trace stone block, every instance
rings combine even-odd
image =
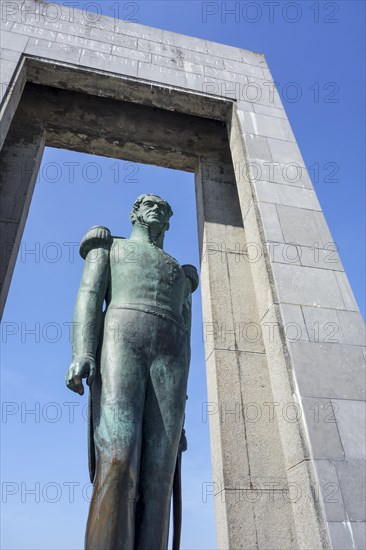
[[[215,82],[219,82],[221,91],[235,94],[235,99],[240,96],[242,88],[247,85],[248,80],[247,76],[229,72],[223,69],[210,67],[203,67],[205,75],[212,78]],[[251,110],[253,113],[253,108]]]
[[[114,30],[117,34],[126,35],[140,39],[145,40],[150,40],[158,43],[163,42],[163,30],[157,28],[146,26],[140,25],[132,21],[117,19]]]
[[[347,461],[336,462],[335,464],[338,478],[340,485],[347,516],[349,521],[365,521],[366,510],[365,493],[366,495],[365,478],[365,460],[345,460]]]
[[[178,57],[185,61],[200,65],[204,67],[211,67],[224,70],[223,60],[218,57],[183,48],[175,47],[165,43],[153,42],[149,40],[138,39],[138,49],[147,52],[160,56],[164,56],[168,58],[176,58]]]
[[[276,207],[285,242],[289,242],[310,247],[318,248],[323,246],[320,232],[315,220],[313,211],[311,210],[289,206],[281,205]]]
[[[258,104],[279,109],[283,109],[283,106],[280,97],[276,88],[273,82],[268,81],[252,76],[248,76],[249,80],[248,85],[245,90],[245,97],[254,104]]]
[[[201,280],[202,296],[203,318],[202,336],[204,344],[206,357],[209,357],[214,349],[220,349],[235,350],[235,328],[233,318],[231,302],[224,297],[224,291],[229,292],[226,262],[226,256],[220,257],[210,257],[211,252],[206,244],[207,251],[203,250],[203,257],[201,265]],[[213,272],[217,275],[214,279]]]
[[[135,49],[117,45],[112,45],[112,55],[119,56],[128,59],[145,62],[150,64],[152,60],[151,58],[151,54]]]
[[[320,206],[314,191],[293,186],[266,182],[264,181],[257,181],[256,185],[258,189],[258,200],[279,204],[286,206],[296,207],[305,209],[320,210]]]
[[[26,48],[26,53],[36,56],[45,57],[49,59],[71,63],[78,64],[81,56],[82,50],[81,48],[61,43],[57,43],[39,38],[30,38]],[[90,52],[96,55],[98,52]]]
[[[105,54],[101,52],[96,52],[89,50],[82,50],[80,61],[81,66],[89,67],[128,76],[137,76],[138,68],[138,63],[136,60]]]
[[[220,88],[219,84],[211,77],[206,76],[193,73],[186,73],[186,89],[209,95],[221,95]]]
[[[271,154],[268,145],[267,139],[264,137],[248,133],[245,132],[245,128],[243,135],[244,141],[246,148],[249,162],[255,161],[258,159],[268,161],[272,161]]]
[[[112,49],[112,45],[107,42],[107,43],[86,38],[74,35],[67,34],[58,32],[56,36],[56,42],[73,46],[81,48],[105,53],[110,54]]]
[[[9,84],[10,84],[14,76],[15,70],[17,66],[17,62],[13,60],[9,60],[1,59],[0,84],[1,86],[0,91],[1,95],[1,99],[4,97],[9,88]]]
[[[45,36],[41,36],[42,38],[51,40],[59,33],[92,39],[91,38],[92,27],[75,21],[71,22],[65,18],[61,17],[53,20],[46,20],[42,17],[39,22],[33,21],[28,22],[28,20],[23,19],[22,23],[23,27],[16,27],[20,29],[26,29],[32,37],[36,31],[36,28],[42,30]],[[96,37],[96,40],[102,41],[100,38]],[[100,30],[94,28],[95,31]]]
[[[339,321],[340,326],[343,334],[345,343],[354,345],[365,346],[366,342],[365,326],[361,315],[359,312],[343,311],[338,311],[337,313]]]
[[[100,15],[100,13],[94,13],[88,10],[85,4],[85,9],[74,9],[67,4],[62,4],[60,5],[53,5],[53,9],[57,10],[54,17],[42,18],[45,20],[56,19],[56,21],[62,20],[69,24],[92,28],[99,30],[112,32],[115,31],[116,22],[120,20],[113,17]],[[80,7],[84,8],[81,4]]]
[[[19,30],[17,32],[17,27],[14,28],[14,24],[10,33],[8,30],[2,30],[1,35],[1,48],[18,52],[23,52],[25,49],[29,39],[26,32]]]
[[[191,87],[193,87],[203,93],[215,95],[227,100],[236,100],[240,95],[243,85],[243,83],[239,80],[233,80],[228,73],[222,72],[222,78],[218,78],[217,76],[201,75],[197,75],[193,73],[187,73],[187,81]],[[192,77],[188,80],[188,76]]]
[[[238,452],[238,449],[246,449],[246,439],[245,424],[241,402],[240,367],[235,352],[227,352],[218,350],[212,353],[206,362],[207,374],[207,381],[209,390],[207,407],[203,411],[203,421],[210,421],[210,435],[211,441],[218,441],[213,458],[213,480],[219,487],[234,487],[236,483],[240,487],[250,487],[250,470],[247,452]],[[210,388],[214,387],[214,395],[217,400],[210,400],[212,395]]]
[[[121,46],[130,49],[137,49],[138,39],[135,37],[122,33],[105,31],[100,29],[96,29],[91,27],[89,33],[90,31],[90,39],[94,39],[106,43],[111,43],[114,45]]]
[[[237,550],[246,550],[254,548],[260,548],[264,550],[271,550],[278,549],[289,550],[297,547],[297,542],[291,507],[282,490],[262,491],[254,488],[246,491],[242,490],[237,491],[225,490],[215,496],[215,500],[219,500],[218,505],[224,503],[228,513],[228,527],[229,545],[223,546],[218,545],[218,548],[231,548]],[[215,502],[215,510],[218,507]]]
[[[317,269],[294,265],[277,263],[272,265],[276,287],[278,292],[279,300],[286,303],[338,309],[343,309],[344,305],[335,277],[334,272],[325,270]]]
[[[267,181],[254,181],[254,188],[255,186],[257,200],[261,202],[265,202],[277,204],[280,204],[279,196],[277,191],[278,187],[276,184],[265,182]]]
[[[337,410],[336,413],[338,428],[346,459],[366,459],[366,404],[364,401],[346,400],[340,400],[334,399],[333,402]],[[364,383],[366,382],[364,376]]]
[[[338,407],[333,405],[333,401],[323,398],[310,398],[304,397],[302,400],[302,406],[304,414],[311,447],[311,454],[313,459],[331,459],[344,460],[344,454],[337,426],[338,416],[337,412]]]
[[[275,204],[261,203],[259,205],[259,210],[261,214],[266,241],[282,242],[285,240],[283,235],[279,218],[277,210]]]
[[[277,190],[279,196],[280,204],[288,206],[297,207],[305,209],[317,210],[321,210],[318,200],[314,191],[307,189],[303,189],[299,187],[288,185],[279,185]]]
[[[273,117],[276,117],[287,120],[286,112],[281,108],[275,108],[271,106],[264,105],[258,104],[254,104],[254,112],[255,112],[259,114],[265,115]]]
[[[300,265],[300,252],[299,247],[295,244],[269,242],[265,244],[268,251],[268,254],[271,262],[288,264],[293,265]]]
[[[289,495],[289,499],[291,503],[297,529],[298,548],[302,549],[311,550],[329,548],[329,543],[326,533],[322,529],[322,506],[316,495],[316,491],[318,487],[318,480],[315,473],[313,464],[308,461],[304,461],[295,465],[288,471]]]
[[[318,493],[324,505],[327,521],[346,521],[347,519],[345,509],[338,479],[334,463],[329,460],[315,460],[315,466],[319,482],[319,486]]]
[[[271,366],[269,369],[274,402],[273,406],[276,411],[281,439],[281,444],[283,452],[286,469],[290,471],[298,464],[309,458],[309,451],[306,445],[304,445],[305,437],[305,431],[303,434],[303,424],[301,420],[301,405],[295,400],[296,396],[293,389],[292,380],[289,380],[289,370],[290,368],[287,353],[284,348],[283,343],[279,329],[280,317],[279,306],[275,304],[268,308],[261,321],[262,331],[268,362]]]
[[[217,217],[221,219],[226,219],[225,223],[231,218],[233,222],[232,225],[242,225],[242,218],[240,212],[239,204],[237,200],[237,195],[235,173],[234,167],[230,158],[229,148],[227,148],[227,157],[224,159],[223,157],[219,158],[213,156],[202,158],[198,169],[198,173],[202,180],[205,188],[213,187],[210,191],[214,194],[219,201],[218,205],[219,209],[228,210],[225,214],[211,208],[210,217],[209,221],[216,221]],[[231,188],[224,188],[227,190],[224,193],[222,185],[231,185],[235,191]],[[226,192],[230,196],[227,203],[225,198]],[[221,184],[215,189],[216,183]],[[233,203],[234,197],[236,197],[235,203]],[[233,209],[233,213],[231,217],[231,209]]]
[[[269,136],[268,141],[268,145],[271,153],[272,161],[286,164],[289,163],[296,163],[300,166],[305,166],[304,161],[302,157],[297,144],[287,140],[288,141],[273,138]]]
[[[154,81],[157,83],[167,84],[172,86],[185,87],[186,81],[186,76],[184,71],[173,69],[171,68],[153,65],[149,63],[139,62],[138,69],[138,76],[145,79]]]
[[[241,228],[230,225],[219,225],[216,223],[206,222],[204,227],[203,240],[201,246],[201,254],[202,262],[207,263],[211,256],[215,256],[223,262],[225,261],[225,254],[234,254],[234,262],[239,263],[248,262],[247,253],[247,248],[245,244],[244,233],[243,229]]]
[[[269,490],[271,481],[275,489],[287,489],[287,481],[282,448],[278,443],[280,439],[278,428],[278,416],[283,415],[283,409],[273,405],[274,401],[266,358],[265,354],[240,352],[238,356],[241,388],[241,401],[240,406],[243,410],[243,417],[249,466],[250,481],[264,490]]]
[[[263,74],[265,79],[269,81],[274,81],[273,77],[272,76],[271,72],[268,68],[264,67],[263,68]]]
[[[207,48],[207,43],[203,40],[198,38],[163,30],[162,33],[162,40],[157,40],[151,37],[151,40],[160,41],[165,44],[179,48],[188,49],[197,52],[204,53],[208,53]]]
[[[224,58],[224,67],[229,71],[240,74],[245,75],[252,76],[258,78],[263,78],[262,68],[256,65],[249,64],[236,61],[227,59]]]
[[[235,491],[222,489],[215,494],[214,498],[215,514],[217,533],[217,547],[220,549],[234,548],[238,550],[245,550],[248,548],[255,548],[256,543],[256,524],[253,506],[249,501],[244,505],[240,501],[240,495],[247,495],[243,491],[239,494]]]
[[[266,550],[272,550],[275,548],[280,548],[284,550],[289,550],[297,547],[298,543],[296,529],[294,523],[292,506],[286,491],[268,491],[262,493],[259,499],[257,495],[253,497],[259,500],[253,504],[256,521],[256,532],[258,539],[258,548],[262,548]]]
[[[16,1],[3,2],[1,8],[1,16],[0,20],[4,23],[12,23],[21,19],[22,4],[24,4],[25,0],[14,0]]]
[[[1,82],[1,94],[3,106],[3,110],[0,128],[0,148],[3,147],[4,142],[8,132],[10,125],[19,103],[26,81],[26,71],[24,58],[18,62],[17,68],[13,74],[14,78],[10,82]]]
[[[256,260],[250,263],[256,298],[259,317],[261,320],[273,303],[275,290],[268,267],[266,248],[262,238],[262,230],[260,226],[259,214],[256,204],[252,204],[244,220],[244,226],[248,243],[253,243],[255,247],[259,248],[262,253],[257,256]]]
[[[206,44],[208,54],[209,53],[223,58],[229,60],[237,61],[261,67],[266,67],[267,65],[263,54],[258,53],[238,48],[224,44],[207,41]]]
[[[70,23],[69,21],[61,20],[45,27],[56,32],[63,36],[74,36],[76,41],[76,46],[78,41],[83,39],[92,41],[98,43],[99,47],[95,49],[103,50],[100,48],[112,45],[121,46],[130,49],[137,49],[137,45],[138,41],[137,37],[132,36],[122,33],[114,32],[110,30],[106,30],[92,26],[78,23]],[[72,39],[66,38],[72,44]]]
[[[347,277],[344,272],[334,272],[337,280],[344,304],[346,310],[354,311],[358,311],[358,307],[351,288]]]
[[[345,341],[336,310],[327,308],[302,306],[302,310],[306,325],[310,342],[341,343],[345,343]]]
[[[309,338],[301,308],[300,306],[288,304],[281,303],[279,305],[282,317],[286,340],[290,342],[300,340],[309,341]]]
[[[306,168],[294,163],[287,163],[287,164],[264,160],[256,159],[251,161],[253,168],[253,178],[259,181],[259,180],[271,183],[275,183],[307,189],[314,190]]]
[[[202,191],[205,202],[205,218],[206,222],[217,224],[224,226],[232,227],[235,234],[235,239],[239,238],[236,231],[241,230],[241,242],[239,242],[240,248],[245,244],[242,220],[236,185],[214,180],[215,174],[211,174],[216,166],[211,166],[206,163],[204,167],[205,174],[202,180]],[[234,241],[226,244],[226,249],[233,251],[240,252]],[[226,231],[226,227],[221,228],[217,228],[217,236],[223,236],[222,230]],[[217,173],[217,176],[222,178],[222,174]]]
[[[347,520],[343,522],[329,522],[328,525],[332,547],[333,550],[355,550],[355,545],[354,547],[351,525]]]
[[[354,545],[355,550],[364,550],[366,547],[366,523],[364,522],[351,522],[351,523]]]
[[[334,242],[323,213],[324,212],[314,212],[314,218],[319,231],[320,237],[320,242],[323,243],[323,247],[327,244],[332,243]]]
[[[365,399],[365,387],[358,382],[364,376],[364,359],[361,348],[349,345],[306,342],[299,341],[288,345],[291,355],[300,395],[318,397],[361,400]]]
[[[238,111],[242,128],[245,128],[245,132],[266,137],[274,138],[282,140],[295,141],[291,128],[287,120],[280,118],[257,113],[251,113],[240,111]]]
[[[21,52],[2,48],[0,48],[0,59],[3,61],[7,61],[18,62],[21,56]],[[3,64],[1,67],[1,72],[3,69]]]
[[[203,329],[206,354],[211,353],[212,349],[248,351],[260,353],[264,352],[257,308],[254,297],[254,291],[250,264],[242,254],[224,253],[216,250],[212,251],[208,249],[201,263],[209,272],[209,289],[202,294],[203,300],[210,301],[211,317],[205,317]],[[211,323],[213,318],[216,323]]]
[[[253,102],[250,102],[244,99],[241,99],[241,95],[239,94],[236,105],[237,105],[238,109],[245,111],[254,112],[254,106]]]
[[[324,245],[325,248],[319,248],[315,245],[310,247],[305,246],[301,246],[301,263],[303,266],[336,271],[343,271],[343,267],[337,251],[337,244],[331,242]]]
[[[27,24],[21,23],[14,23],[12,27],[12,32],[17,34],[13,34],[13,39],[17,41],[27,38],[27,43],[30,37],[40,39],[46,41],[55,41],[57,34],[57,28],[53,30],[39,26],[35,26]]]
[[[240,137],[238,137],[230,143],[232,159],[235,172],[238,196],[239,198],[242,218],[244,220],[253,202],[253,189],[248,177],[247,168],[243,159],[244,149],[244,145]]]
[[[14,22],[12,21],[4,21],[0,16],[0,29],[3,31],[10,31],[14,24]]]
[[[184,58],[178,55],[177,57],[169,57],[153,54],[152,55],[152,63],[155,65],[166,67],[183,71],[190,73],[201,74],[203,75],[204,73],[203,67],[201,65],[184,60]],[[144,56],[150,55],[143,52],[137,52],[146,55]],[[144,62],[149,60],[145,59]]]
[[[25,222],[25,216],[28,211],[44,148],[44,133],[42,127],[32,128],[27,127],[26,129],[22,128],[22,145],[17,145],[9,146],[2,152],[1,159],[1,179],[2,199],[0,205],[0,220],[21,224]]]

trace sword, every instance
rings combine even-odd
[[[177,458],[173,482],[173,537],[172,550],[180,550],[181,531],[182,523],[182,497],[181,474],[181,468],[182,452],[187,451],[187,442],[184,429],[183,427],[181,439],[179,445]]]

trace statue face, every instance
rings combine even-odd
[[[169,217],[168,210],[166,206],[162,200],[158,197],[152,196],[146,196],[141,203],[138,212],[138,218],[143,222],[152,227],[162,227],[169,222]]]

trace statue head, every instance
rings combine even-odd
[[[165,231],[169,230],[169,219],[174,214],[168,202],[156,195],[150,194],[142,194],[135,201],[130,215],[130,219],[133,225],[137,222],[156,230]]]

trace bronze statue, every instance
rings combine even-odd
[[[86,260],[73,316],[73,359],[66,376],[67,387],[81,395],[85,392],[81,378],[86,378],[90,389],[89,416],[89,463],[91,479],[94,484],[87,526],[85,544],[87,550],[163,550],[167,548],[171,496],[175,469],[179,468],[178,447],[185,447],[183,426],[190,355],[191,295],[198,286],[197,270],[191,265],[180,266],[176,260],[163,251],[163,239],[173,212],[166,201],[155,195],[141,195],[135,202],[130,216],[133,226],[130,238],[112,237],[107,227],[92,227],[81,242],[80,254]],[[179,479],[173,483],[179,487]]]

